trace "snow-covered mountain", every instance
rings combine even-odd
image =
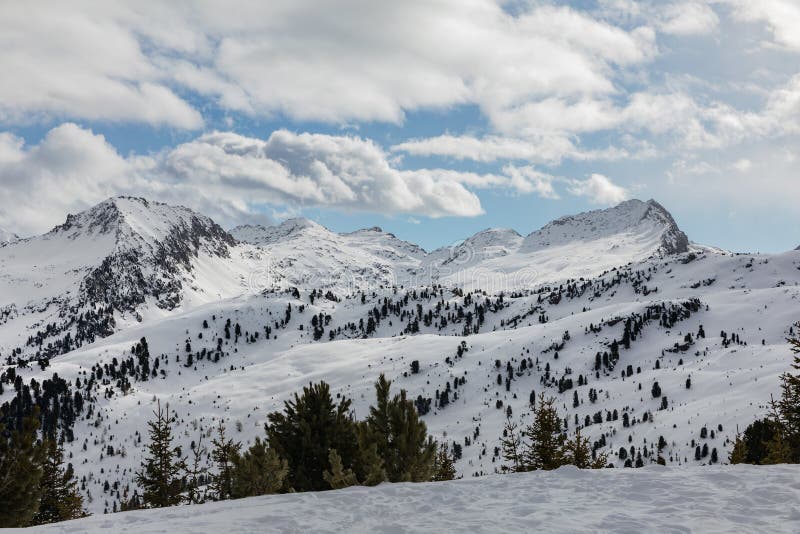
[[[366,229],[346,234],[338,234],[310,220],[301,218],[288,220],[276,226],[241,226],[231,230],[231,234],[241,242],[256,246],[259,252],[260,267],[265,275],[261,281],[263,288],[274,286],[287,286],[326,288],[334,287],[341,291],[347,291],[355,288],[407,284],[411,281],[425,255],[425,251],[416,245],[401,240],[379,228]]]
[[[521,246],[521,252],[531,252],[554,247],[561,247],[578,243],[607,243],[610,249],[621,249],[635,257],[657,253],[663,255],[687,252],[689,242],[687,236],[680,230],[669,212],[653,199],[644,202],[633,198],[609,209],[591,211],[573,216],[566,216],[552,222],[527,236]]]
[[[120,314],[132,314],[140,318],[139,312],[148,307],[168,311],[177,308],[188,294],[205,293],[213,286],[221,268],[228,265],[235,240],[213,221],[186,208],[172,206],[139,198],[121,197],[105,201],[81,213],[68,215],[65,222],[44,235],[18,240],[0,248],[0,315],[9,326],[0,329],[0,349],[17,348],[27,353],[41,351],[51,355],[113,332]],[[25,340],[29,334],[35,338],[24,343],[25,348],[9,344]],[[215,291],[210,298],[218,299]]]
[[[458,471],[467,476],[500,470],[499,439],[508,416],[524,426],[530,419],[529,400],[533,392],[555,396],[570,433],[579,425],[598,447],[611,453],[614,465],[653,463],[660,435],[668,442],[662,453],[669,465],[697,465],[724,460],[735,432],[761,414],[791,359],[785,345],[800,302],[800,251],[774,255],[739,255],[690,244],[668,213],[655,202],[628,201],[617,207],[560,219],[525,237],[511,230],[488,229],[451,248],[427,252],[375,227],[341,235],[305,219],[294,219],[272,227],[246,226],[227,233],[209,219],[184,208],[120,197],[73,216],[49,233],[0,247],[0,406],[18,394],[13,380],[64,380],[63,396],[79,391],[87,404],[72,423],[63,423],[67,450],[80,477],[85,476],[92,511],[111,510],[135,485],[133,474],[142,457],[141,439],[156,398],[168,404],[180,421],[179,442],[185,447],[223,418],[243,443],[261,435],[266,415],[310,381],[327,380],[334,393],[352,397],[356,416],[364,416],[373,397],[373,383],[380,372],[418,401],[431,434],[459,448]],[[410,372],[415,359],[420,372]]]
[[[437,280],[471,289],[486,289],[496,291],[521,289],[537,284],[558,282],[567,279],[593,276],[617,266],[655,256],[660,257],[687,252],[689,244],[687,236],[680,230],[672,217],[661,205],[654,201],[629,200],[615,207],[560,218],[529,234],[523,239],[514,230],[491,229],[478,233],[453,249],[436,251],[429,258]]]

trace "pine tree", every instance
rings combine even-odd
[[[358,483],[356,476],[351,469],[344,469],[341,458],[335,449],[330,449],[329,452],[328,462],[330,466],[329,470],[324,471],[323,476],[324,480],[328,483],[331,489],[340,489],[352,486]]]
[[[38,509],[41,492],[40,481],[42,477],[45,450],[36,440],[39,424],[39,409],[34,407],[33,415],[22,419],[20,429],[7,429],[0,423],[0,527],[26,527]]]
[[[562,457],[564,463],[574,465],[581,469],[597,469],[604,468],[607,464],[607,453],[596,454],[595,458],[592,458],[592,454],[588,438],[583,437],[580,428],[577,428],[572,439],[566,441],[562,448]]]
[[[525,470],[523,464],[522,457],[522,439],[519,433],[517,424],[511,421],[511,419],[507,419],[504,429],[504,434],[501,440],[502,455],[505,462],[501,468],[504,472],[517,472]]]
[[[421,421],[414,403],[407,399],[405,389],[390,399],[390,390],[391,384],[382,373],[375,385],[376,395],[376,406],[370,407],[370,412],[365,422],[369,430],[364,435],[370,439],[363,440],[362,447],[374,443],[378,454],[382,459],[387,478],[391,482],[413,481],[418,482],[429,480],[433,474],[433,467],[436,451],[436,443],[428,436],[426,424]]]
[[[240,455],[236,455],[233,459],[233,471],[232,494],[233,498],[238,498],[278,493],[284,489],[284,484],[289,470],[288,463],[279,457],[276,451],[260,438],[256,438],[254,443],[250,448]]]
[[[43,471],[40,483],[41,496],[38,510],[32,520],[32,524],[37,525],[69,520],[82,517],[87,514],[83,509],[83,500],[78,490],[71,464],[64,468],[63,461],[63,449],[54,439],[47,439],[43,445],[47,455],[43,463]]]
[[[454,480],[456,477],[456,472],[455,463],[447,445],[443,442],[440,446],[435,459],[433,481],[443,481]]]
[[[192,450],[192,459],[191,466],[186,468],[187,488],[187,493],[186,500],[188,504],[200,504],[205,502],[205,494],[201,495],[200,490],[201,481],[205,474],[206,468],[202,466],[203,457],[206,453],[206,449],[203,446],[203,436],[201,433],[197,443]]]
[[[283,412],[274,412],[268,415],[267,433],[269,445],[274,448],[279,456],[287,461],[289,468],[287,485],[297,491],[314,491],[330,489],[323,476],[324,471],[329,470],[329,451],[334,448],[340,457],[344,468],[355,470],[359,453],[357,427],[350,412],[351,401],[343,397],[338,404],[334,404],[327,383],[322,382],[304,387],[302,395],[295,394],[293,400],[285,401]]]
[[[373,436],[372,432],[367,424],[362,422],[358,424],[359,446],[359,460],[358,464],[360,479],[363,485],[370,486],[378,485],[386,480],[386,474],[383,460],[378,453],[376,440]]]
[[[525,446],[525,450],[523,456],[526,469],[535,470],[541,469],[548,470],[555,469],[563,465],[562,448],[564,438],[561,428],[561,420],[554,405],[556,399],[552,397],[546,398],[541,392],[537,406],[534,410],[534,420],[525,431],[528,442]]]
[[[733,447],[729,455],[728,459],[730,464],[734,464],[747,463],[747,448],[744,440],[741,435],[737,432]]]
[[[239,454],[241,448],[241,444],[226,437],[224,423],[220,419],[217,429],[217,437],[212,440],[213,450],[212,448],[211,456],[216,466],[217,473],[212,478],[212,485],[215,495],[218,500],[231,499],[233,492],[233,473],[234,463]]]
[[[169,406],[165,412],[161,407],[160,400],[154,413],[155,419],[148,422],[150,442],[148,446],[148,456],[136,476],[137,483],[142,487],[144,504],[149,507],[156,508],[177,505],[181,500],[182,473],[186,470],[185,461],[181,456],[180,448],[172,446],[173,437],[172,432],[172,426],[175,421],[175,416],[169,416]]]
[[[772,418],[779,426],[778,431],[769,446],[769,463],[800,463],[800,374],[794,374],[787,372],[781,376],[781,395],[780,400],[771,400]],[[800,338],[787,339],[794,356],[792,366],[795,371],[800,371]]]

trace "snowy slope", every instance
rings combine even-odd
[[[337,491],[277,495],[158,510],[147,510],[102,516],[29,529],[33,532],[62,532],[77,533],[134,531],[141,534],[161,532],[182,533],[213,532],[488,532],[606,532],[629,533],[656,532],[692,532],[715,533],[746,532],[794,533],[800,521],[800,488],[797,484],[800,470],[797,466],[741,466],[681,469],[652,467],[639,470],[581,471],[568,466],[551,472],[536,472],[425,484],[384,484],[373,488],[355,487]]]
[[[792,252],[777,256],[689,255],[650,260],[588,280],[585,289],[552,288],[540,293],[507,295],[502,304],[487,312],[479,333],[463,337],[465,322],[454,313],[467,299],[447,290],[434,295],[409,292],[408,311],[421,306],[423,316],[443,302],[450,308],[447,326],[419,324],[419,335],[403,334],[408,321],[390,313],[365,340],[360,329],[349,330],[387,298],[397,303],[406,293],[386,289],[336,302],[318,298],[311,304],[309,291],[302,291],[299,299],[286,292],[270,292],[214,302],[153,322],[134,325],[100,341],[54,359],[46,372],[35,367],[18,372],[41,381],[55,372],[69,380],[128,356],[134,343],[146,336],[152,355],[159,358],[165,375],[134,384],[127,393],[96,383],[98,404],[92,417],[75,423],[76,442],[67,445],[79,474],[87,476],[92,511],[111,510],[119,494],[102,489],[106,480],[129,489],[143,449],[140,440],[157,397],[178,414],[180,440],[184,447],[210,432],[220,417],[234,430],[233,437],[246,443],[261,435],[266,415],[310,381],[326,380],[334,391],[353,398],[356,415],[364,416],[373,397],[372,385],[381,371],[413,397],[431,398],[433,409],[423,417],[435,439],[461,444],[463,457],[456,465],[463,476],[499,471],[502,461],[495,452],[508,413],[523,426],[531,419],[527,401],[532,390],[557,397],[560,412],[573,432],[577,422],[592,441],[603,440],[614,464],[621,467],[620,447],[633,448],[646,465],[655,461],[655,444],[661,435],[669,442],[663,454],[669,466],[709,464],[710,456],[694,459],[695,446],[705,445],[724,462],[736,430],[765,413],[767,399],[778,390],[778,375],[788,369],[790,356],[784,341],[798,313],[800,253]],[[667,328],[655,320],[645,325],[615,367],[595,373],[595,354],[623,337],[624,319],[654,306],[680,309],[693,298],[700,301],[696,311]],[[241,325],[243,338],[223,340],[223,357],[217,362],[196,356],[203,350],[212,353],[228,319]],[[320,313],[331,315],[322,337],[315,342],[311,334],[311,317]],[[465,382],[451,388],[449,405],[439,407],[435,400],[457,377]],[[666,411],[649,391],[656,380],[668,399]],[[496,384],[498,374],[505,378],[508,364],[515,370],[508,386]],[[563,377],[573,378],[574,386],[559,393],[558,381]],[[741,343],[726,344],[721,331],[738,334]],[[456,348],[463,340],[469,349],[461,359],[456,356]],[[288,303],[294,310],[288,323],[280,327]],[[190,342],[195,361],[187,367],[186,343]],[[677,349],[689,332],[695,338],[688,348]],[[409,375],[410,362],[420,361],[420,374]],[[586,376],[588,384],[577,386],[577,375]],[[589,389],[599,392],[595,403],[589,400]],[[264,326],[272,327],[270,340],[264,338]],[[702,324],[707,337],[695,337]],[[112,445],[117,454],[108,456],[106,446]],[[484,296],[473,296],[474,302],[484,303]],[[632,376],[620,376],[631,365]],[[579,406],[572,406],[577,391]],[[607,419],[616,410],[618,419]],[[626,415],[632,426],[623,426]]]
[[[379,228],[366,229],[347,234],[337,234],[308,219],[291,219],[275,226],[243,226],[232,229],[231,234],[239,241],[257,246],[261,252],[261,264],[266,276],[262,282],[264,286],[337,288],[341,291],[351,291],[356,288],[411,283],[426,252],[419,247],[396,238],[393,234],[384,232]]]
[[[4,244],[9,243],[15,241],[19,239],[17,235],[3,228],[0,228],[0,247]]]
[[[597,275],[605,270],[653,256],[662,256],[686,252],[689,245],[688,239],[665,209],[655,201],[629,200],[615,207],[560,218],[521,239],[513,230],[491,229],[477,234],[454,249],[450,257],[431,263],[438,267],[437,279],[447,284],[455,284],[466,288],[497,291],[527,288],[531,285]]]

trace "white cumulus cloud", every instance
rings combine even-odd
[[[627,189],[614,183],[607,177],[601,174],[594,173],[584,180],[572,180],[568,190],[573,195],[586,197],[592,204],[609,205],[616,204],[629,198],[630,194]]]

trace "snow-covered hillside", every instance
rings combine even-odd
[[[638,470],[581,471],[567,466],[551,472],[537,472],[424,484],[384,484],[374,488],[354,487],[336,491],[266,496],[186,507],[128,512],[111,516],[100,516],[30,529],[34,532],[91,533],[95,532],[180,533],[215,532],[472,532],[476,533],[537,532],[606,532],[629,533],[656,532],[689,532],[718,533],[745,532],[795,533],[800,522],[800,488],[797,484],[800,470],[797,466],[741,466],[679,469],[651,467]]]
[[[12,242],[18,239],[17,235],[7,230],[0,228],[0,247],[4,244]]]
[[[240,227],[227,234],[207,219],[186,210],[134,199],[115,199],[69,220],[48,234],[0,247],[5,300],[0,315],[2,403],[16,396],[15,380],[58,380],[57,395],[76,419],[60,429],[67,437],[66,447],[94,512],[113,511],[135,488],[133,475],[141,460],[146,424],[158,399],[178,415],[178,440],[186,450],[203,435],[206,442],[218,420],[226,421],[234,439],[247,443],[262,435],[267,414],[310,381],[328,381],[334,394],[352,397],[356,416],[363,417],[373,399],[373,383],[382,372],[415,400],[432,435],[458,451],[457,469],[465,477],[500,471],[499,440],[508,417],[524,426],[530,419],[529,401],[534,392],[556,397],[569,433],[579,427],[616,466],[654,464],[660,436],[667,441],[662,453],[669,466],[690,466],[725,462],[735,432],[762,414],[791,358],[784,342],[800,310],[800,251],[774,255],[739,255],[687,244],[671,218],[657,203],[632,201],[615,208],[559,220],[524,238],[510,230],[485,230],[449,252],[429,253],[376,228],[340,235],[307,220],[292,220],[275,227]],[[88,295],[86,281],[104,263],[114,279],[143,282],[109,296],[145,295],[141,304],[118,305],[109,297],[74,308],[71,303]],[[86,305],[114,321],[94,337],[35,358],[51,339],[77,331],[86,323]],[[473,283],[515,279],[514,290],[478,291],[457,276],[471,271]],[[58,331],[49,328],[51,306],[61,313]],[[136,261],[109,261],[133,250]],[[74,392],[82,393],[82,410],[73,405]],[[540,275],[524,279],[521,268]],[[33,355],[29,365],[13,365]],[[127,276],[138,268],[142,278]]]

